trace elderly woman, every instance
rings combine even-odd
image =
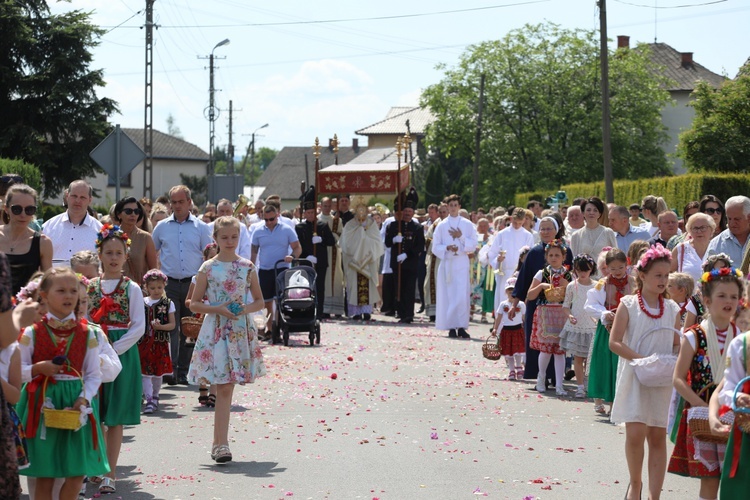
[[[128,234],[131,240],[131,246],[122,272],[136,283],[141,284],[143,275],[149,270],[157,267],[157,260],[155,247],[151,235],[139,227],[146,217],[145,212],[140,202],[133,196],[121,199],[114,207],[114,222],[120,226],[124,232]]]
[[[537,303],[536,299],[527,301],[526,296],[533,280],[534,275],[546,265],[545,261],[544,248],[546,244],[555,239],[562,239],[565,229],[562,223],[562,218],[557,214],[553,214],[540,220],[539,234],[541,241],[528,252],[526,259],[519,272],[513,294],[513,308],[519,301],[526,301],[526,312],[524,327],[527,347],[525,369],[523,378],[527,379],[536,380],[538,373],[538,361],[539,351],[529,348],[534,314]],[[567,248],[564,264],[571,266],[573,256],[570,248]],[[554,370],[551,363],[547,372],[547,379],[554,379]]]
[[[33,220],[37,210],[37,192],[32,188],[24,184],[14,184],[7,190],[2,217],[4,224],[0,229],[0,250],[6,254],[10,265],[12,289],[13,295],[17,294],[35,272],[47,270],[52,265],[53,247],[51,240],[46,236],[30,228],[29,224]]]
[[[607,227],[608,223],[607,217],[608,213],[601,199],[597,197],[592,197],[581,204],[581,210],[583,214],[585,222],[585,226],[573,233],[570,239],[570,247],[574,255],[587,254],[593,257],[597,257],[604,247],[617,247],[617,243],[616,236],[613,230]]]
[[[716,223],[713,217],[705,213],[700,212],[691,216],[687,222],[686,231],[688,235],[687,239],[675,246],[672,252],[671,272],[683,272],[692,276],[696,283],[699,283],[703,273],[702,264],[707,256],[708,247],[713,235]]]

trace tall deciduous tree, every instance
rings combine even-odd
[[[699,83],[694,92],[695,100],[691,103],[697,112],[691,128],[681,134],[678,150],[678,154],[685,159],[688,168],[692,171],[709,171],[731,173],[750,171],[750,72],[743,70],[735,80],[726,81],[718,90],[703,82]]]
[[[470,194],[480,76],[486,76],[481,145],[480,180],[480,200],[485,204],[508,203],[517,190],[555,190],[565,182],[599,180],[603,178],[601,131],[601,109],[598,36],[596,31],[568,30],[549,23],[526,26],[510,33],[501,40],[484,42],[469,48],[461,57],[457,67],[446,70],[442,81],[427,88],[422,95],[422,105],[429,106],[438,119],[427,129],[428,150],[443,156],[448,192],[457,191],[468,199]],[[666,138],[659,110],[669,102],[669,94],[660,87],[661,81],[649,60],[646,45],[636,49],[618,51],[610,60],[610,76],[613,160],[615,179],[669,174],[666,157],[660,145]]]
[[[79,10],[57,15],[51,14],[44,0],[15,0],[0,3],[0,118],[0,156],[22,159],[39,167],[42,175],[46,195],[53,195],[72,180],[93,175],[96,166],[87,155],[105,136],[109,129],[107,117],[116,110],[115,101],[97,97],[96,88],[104,86],[102,71],[89,69],[92,58],[90,49],[98,43],[97,38],[104,32],[90,24],[89,15]]]

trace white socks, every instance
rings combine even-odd
[[[158,399],[162,383],[162,377],[156,376],[142,375],[142,385],[143,393],[147,400],[149,400],[155,397]]]
[[[563,388],[565,362],[565,356],[562,354],[554,354],[554,359],[556,383],[556,388]],[[553,355],[549,353],[541,352],[540,351],[538,359],[539,373],[539,378],[544,379],[550,360]]]

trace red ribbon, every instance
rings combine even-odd
[[[110,296],[104,295],[100,302],[100,307],[93,311],[91,315],[91,319],[96,323],[100,323],[104,316],[110,312],[117,311],[121,310],[121,309],[118,303],[113,300]]]
[[[54,378],[42,375],[38,375],[27,384],[26,389],[28,396],[28,405],[29,409],[26,426],[26,433],[27,437],[32,438],[36,437],[36,433],[39,426],[43,402],[39,402],[36,394],[39,387],[43,387],[45,380],[54,384],[57,382]],[[44,390],[41,394],[44,395]]]

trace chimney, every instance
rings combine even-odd
[[[625,35],[618,35],[617,38],[617,49],[621,48],[628,49],[629,47],[629,41],[630,37]]]
[[[681,66],[685,68],[692,68],[693,64],[693,53],[691,52],[682,52],[681,55]]]
[[[329,138],[329,145],[328,147],[329,151],[333,151],[334,145],[334,140],[331,138]]]
[[[358,153],[359,151],[359,147],[358,138],[353,138],[352,141],[352,148],[355,153]]]

